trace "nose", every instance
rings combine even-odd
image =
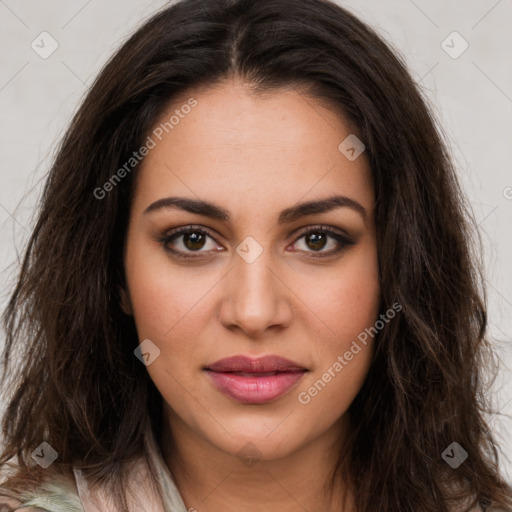
[[[269,250],[265,250],[256,260],[249,263],[237,254],[234,255],[233,268],[226,278],[219,314],[219,319],[223,326],[231,330],[240,329],[247,337],[262,338],[269,329],[281,329],[290,325],[292,317],[292,302],[293,293],[287,286],[286,280],[273,260]]]

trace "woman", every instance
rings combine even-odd
[[[4,509],[157,511],[278,510],[387,511],[512,510],[512,491],[499,474],[496,447],[483,415],[487,405],[480,380],[491,349],[485,337],[486,319],[478,267],[472,257],[470,224],[450,160],[429,110],[401,61],[373,31],[342,8],[326,0],[183,0],[155,15],[123,45],[100,74],[72,122],[47,180],[37,224],[29,243],[17,285],[6,312],[5,389],[13,390],[3,421]],[[13,366],[14,350],[23,355],[18,369]]]

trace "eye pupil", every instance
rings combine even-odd
[[[325,247],[326,241],[326,234],[324,233],[309,233],[307,236],[308,243],[308,247],[312,249],[322,249]],[[312,241],[312,246],[308,241]]]
[[[204,234],[196,232],[192,232],[188,233],[183,233],[183,242],[186,247],[191,250],[195,250],[200,249],[204,246],[205,238]]]
[[[209,255],[208,253],[202,250],[206,244],[207,239],[211,238],[215,241],[214,236],[193,225],[186,228],[179,229],[159,240],[165,250],[174,257],[189,258]],[[322,227],[308,231],[299,236],[302,244],[307,246],[306,250],[299,250],[300,253],[308,252],[310,257],[333,256],[343,251],[347,246],[354,245],[354,243],[333,231]],[[328,252],[324,251],[330,238],[336,241],[337,248]],[[176,242],[177,239],[181,240],[182,249],[172,248]]]

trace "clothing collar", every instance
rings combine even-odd
[[[149,468],[143,457],[134,463],[129,472],[128,499],[133,512],[188,512],[186,507],[163,457],[161,450],[157,444],[154,435],[150,433],[147,440],[151,463],[155,468],[159,478],[159,489],[155,489],[151,482]],[[102,489],[92,491],[80,470],[74,469],[75,478],[79,497],[85,512],[122,512],[118,505],[113,502],[112,497],[108,496]]]

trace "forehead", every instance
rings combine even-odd
[[[253,95],[247,85],[238,80],[230,80],[210,88],[190,89],[173,100],[148,134],[156,143],[146,156],[138,173],[135,201],[141,200],[145,203],[178,193],[241,207],[250,204],[257,206],[287,203],[329,195],[337,192],[352,196],[370,210],[373,206],[373,188],[370,170],[364,153],[354,161],[349,160],[339,148],[340,144],[353,133],[341,116],[298,89],[282,88],[263,95]]]

